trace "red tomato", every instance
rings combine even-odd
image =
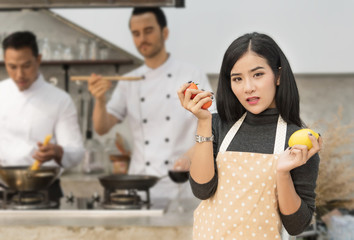
[[[193,81],[188,88],[184,91],[184,96],[185,94],[187,89],[196,89],[197,91],[198,87],[197,86]],[[196,95],[197,94],[192,94],[191,99],[193,99]]]
[[[212,101],[210,101],[208,102],[204,104],[203,103],[202,109],[207,109],[212,105]]]
[[[197,86],[193,81],[188,88],[184,91],[184,96],[185,94],[187,89],[196,89],[197,91],[198,87]],[[212,105],[212,101],[210,101],[208,102],[204,104],[203,103],[202,109],[207,109]],[[193,99],[196,95],[197,94],[192,94],[191,99]]]

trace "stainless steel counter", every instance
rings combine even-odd
[[[178,212],[177,201],[172,201],[164,213],[158,211],[147,213],[148,210],[143,210],[140,213],[134,212],[134,214],[129,210],[33,210],[29,211],[21,210],[0,210],[0,239],[5,239],[18,240],[23,239],[32,240],[55,240],[59,239],[72,240],[84,239],[89,240],[105,239],[154,240],[158,239],[167,240],[191,239],[192,235],[193,211],[200,202],[195,199],[181,199],[186,212]]]
[[[0,226],[10,225],[25,226],[35,226],[39,225],[54,226],[79,226],[91,227],[100,226],[104,227],[125,226],[155,226],[159,227],[176,226],[192,226],[193,220],[193,211],[196,207],[199,201],[195,199],[182,199],[182,203],[186,211],[181,214],[178,210],[177,203],[173,200],[165,211],[161,209],[141,210],[82,210],[70,209],[48,210],[0,210]]]

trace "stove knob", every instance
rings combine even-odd
[[[92,196],[93,203],[94,202],[99,202],[100,201],[100,197],[98,193],[96,191]]]
[[[69,195],[66,196],[66,202],[68,202],[73,203],[74,201],[74,196],[72,192],[70,192]]]

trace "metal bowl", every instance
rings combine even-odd
[[[5,167],[1,166],[0,169],[0,176],[9,189],[20,191],[37,191],[47,189],[54,181],[58,176],[60,172],[60,167],[56,167],[42,166],[39,170],[33,171],[28,168],[31,166],[11,166]]]

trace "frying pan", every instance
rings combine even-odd
[[[115,174],[114,174],[106,176],[100,177],[99,178],[100,183],[104,188],[112,190],[121,189],[126,189],[147,190],[156,184],[156,182],[161,178],[155,177],[157,176],[141,175],[135,175]]]
[[[33,171],[29,170],[29,166],[0,166],[0,177],[5,183],[9,189],[19,191],[37,191],[47,189],[54,181],[58,176],[60,172],[60,167],[55,167],[43,166],[38,170]]]

